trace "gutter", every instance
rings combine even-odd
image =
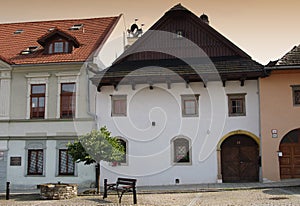
[[[14,64],[10,66],[17,67],[25,67],[40,66],[45,66],[60,65],[68,65],[72,64],[81,65],[85,63],[83,62],[79,61],[81,62],[63,62],[47,63],[31,64]]]
[[[300,69],[300,65],[294,65],[286,66],[282,66],[278,65],[280,66],[265,67],[266,70],[278,70],[293,69]]]

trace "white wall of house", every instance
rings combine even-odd
[[[94,180],[95,174],[94,165],[87,166],[82,163],[76,164],[75,169],[75,176],[58,176],[58,165],[57,158],[58,160],[57,144],[57,140],[51,140],[45,141],[44,158],[44,171],[43,175],[33,176],[35,175],[27,175],[27,165],[26,146],[26,140],[11,140],[8,144],[8,169],[7,171],[8,175],[7,179],[11,184],[11,189],[32,189],[36,188],[38,184],[47,183],[56,183],[59,181],[62,183],[75,183],[80,184],[81,187],[90,187],[91,184],[94,184]],[[10,166],[10,157],[21,157],[21,166]],[[43,140],[35,140],[31,139],[27,141],[33,141],[40,142]]]
[[[10,100],[11,99],[7,97],[10,97],[11,87],[11,66],[2,61],[0,61],[0,106],[0,120],[10,119],[9,118]]]
[[[99,118],[99,126],[106,126],[113,136],[119,136],[124,138],[128,141],[127,164],[118,166],[113,166],[107,162],[102,164],[103,169],[102,178],[107,178],[112,182],[119,176],[134,177],[138,179],[138,185],[171,185],[175,184],[175,179],[179,179],[181,184],[212,183],[217,182],[217,154],[216,147],[221,138],[230,132],[238,130],[244,130],[259,136],[259,129],[258,86],[256,80],[246,80],[244,86],[240,86],[240,81],[228,81],[225,88],[221,82],[208,82],[206,88],[200,83],[191,83],[187,89],[186,85],[180,83],[172,84],[169,90],[166,84],[155,84],[153,90],[149,90],[149,85],[137,85],[134,91],[130,85],[119,85],[116,92],[112,86],[103,86],[97,96],[97,114]],[[178,136],[183,136],[188,138],[191,143],[191,164],[180,165],[172,163],[172,158],[173,152],[171,144],[172,139]],[[228,105],[227,94],[234,93],[246,93],[246,116],[234,117],[228,117]],[[181,108],[181,95],[186,95],[189,94],[199,94],[199,117],[182,117]],[[111,117],[111,95],[127,95],[127,116],[123,117]],[[152,122],[155,122],[155,126],[152,126]]]

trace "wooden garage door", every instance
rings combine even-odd
[[[283,154],[280,158],[280,173],[281,179],[300,178],[300,130],[293,130],[286,135],[281,142],[279,149],[282,153]]]
[[[235,135],[228,138],[222,143],[221,148],[221,164],[222,176],[223,182],[257,182],[259,179],[259,151],[258,144],[251,138],[245,135]]]

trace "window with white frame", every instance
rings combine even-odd
[[[61,88],[60,107],[60,117],[63,118],[71,118],[75,117],[76,103],[76,84],[74,83],[61,83]]]
[[[111,95],[111,115],[114,116],[126,116],[127,114],[127,99],[126,95]]]
[[[32,84],[31,86],[30,105],[30,118],[44,118],[45,116],[45,103],[46,85],[44,84]]]
[[[181,95],[182,105],[182,116],[185,117],[198,117],[199,113],[199,95]]]
[[[45,166],[44,168],[45,162],[45,158],[46,142],[44,141],[28,141],[27,140],[25,150],[26,148],[26,174],[29,175],[45,175]]]
[[[57,109],[57,113],[56,117],[59,118],[77,118],[78,112],[78,107],[79,87],[79,83],[78,76],[81,74],[78,72],[60,72],[55,74],[56,75],[58,79],[57,84],[58,82],[57,88],[58,88]]]
[[[47,109],[48,101],[48,79],[51,75],[47,73],[30,73],[24,76],[27,78],[27,106],[26,119],[37,118],[42,118],[47,119],[47,113],[48,107]]]
[[[188,139],[184,137],[178,137],[172,140],[172,151],[173,149],[172,155],[173,163],[180,164],[192,163],[191,162],[191,148],[189,139]]]

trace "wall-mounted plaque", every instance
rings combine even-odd
[[[21,157],[10,157],[10,166],[21,166]]]

